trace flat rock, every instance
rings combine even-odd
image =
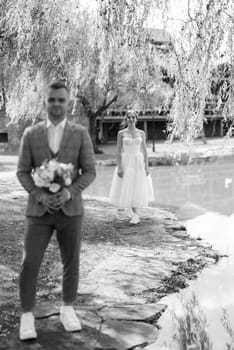
[[[146,321],[154,318],[159,315],[165,310],[166,306],[166,305],[161,304],[157,303],[158,304],[146,304],[128,305],[119,307],[115,307],[109,308],[107,307],[98,312],[99,315],[105,319],[125,320],[140,321]]]
[[[151,325],[141,322],[120,321],[114,320],[106,320],[102,326],[102,333],[108,335],[112,338],[118,340],[124,349],[128,349],[147,343],[149,344],[155,342],[158,336],[159,331]]]
[[[98,329],[100,329],[100,324],[101,326],[102,319],[97,313],[87,310],[78,308],[78,310],[76,307],[76,312],[79,317],[81,321],[83,326],[87,326],[91,328]]]
[[[36,326],[38,334],[38,339],[32,343],[33,345],[37,344],[41,346],[37,350],[67,350],[83,350],[110,349],[125,350],[122,344],[118,339],[118,337],[115,339],[108,334],[100,333],[100,326],[99,329],[90,327],[83,325],[82,331],[70,333],[65,331],[59,320],[59,316],[47,319],[41,319],[36,321]],[[34,347],[28,348],[28,343],[24,341],[23,345],[26,347],[13,347],[9,350],[21,350],[34,349]],[[18,341],[17,344],[21,345],[22,343]]]
[[[98,315],[98,311],[94,308],[87,306],[88,307],[82,306],[84,307],[75,307],[75,310],[81,321],[83,325],[93,328],[99,329],[102,319],[102,317]],[[42,304],[38,304],[35,309],[34,312],[35,318],[38,319],[48,318],[52,319],[54,315],[55,316],[58,316],[60,312],[60,306],[51,304],[52,303],[44,303]]]
[[[44,304],[40,304],[36,305],[34,312],[34,314],[36,319],[47,318],[54,315],[58,315],[60,311],[60,307],[58,305],[54,305],[50,303],[42,303]]]

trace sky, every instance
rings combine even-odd
[[[166,22],[166,28],[165,26],[165,22],[166,18],[165,17],[164,19],[159,10],[154,13],[152,13],[148,21],[148,25],[159,29],[165,29],[174,37],[176,36],[182,25],[184,20],[186,19],[187,7],[188,0],[169,0],[169,12],[168,19]]]

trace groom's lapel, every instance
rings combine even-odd
[[[51,154],[49,146],[48,137],[47,124],[46,120],[45,120],[42,125],[41,139],[41,143],[43,148],[43,150],[46,156],[46,159],[50,159],[51,158]]]

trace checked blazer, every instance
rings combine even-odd
[[[67,188],[71,195],[71,199],[67,201],[62,210],[64,214],[70,216],[83,215],[83,210],[82,191],[94,180],[96,175],[95,164],[95,159],[92,144],[87,130],[83,127],[67,120],[66,123],[59,151],[57,155],[57,161],[65,163],[72,163],[75,169],[73,177],[72,184]],[[29,194],[26,212],[26,216],[41,216],[46,213],[46,209],[39,201],[40,197],[44,190],[35,186],[32,176],[33,169],[40,166],[44,161],[53,158],[48,143],[46,120],[33,126],[26,128],[21,141],[17,170],[17,176],[20,183]]]

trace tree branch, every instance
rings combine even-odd
[[[234,21],[234,17],[224,10],[223,12],[232,20],[233,23]]]
[[[78,98],[83,106],[89,115],[90,114],[92,113],[92,109],[90,104],[87,98],[81,94],[79,93],[77,93],[76,97]]]
[[[118,96],[117,93],[106,105],[106,98],[105,98],[101,107],[99,108],[98,109],[95,113],[95,116],[102,114],[111,104],[117,100]]]

